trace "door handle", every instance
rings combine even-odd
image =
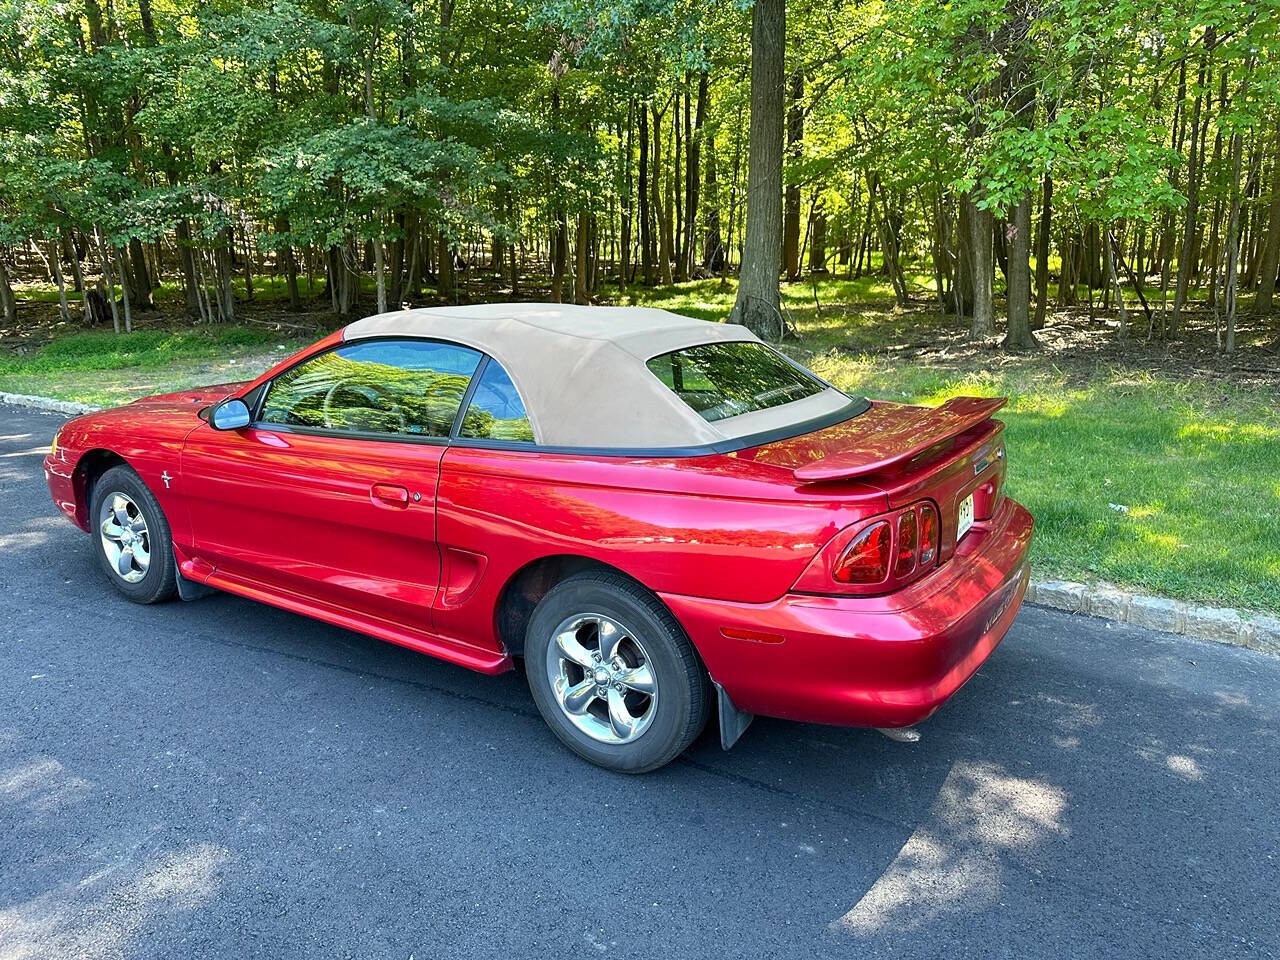
[[[391,484],[375,483],[370,490],[371,498],[375,503],[400,509],[406,508],[409,502],[409,493],[406,487]]]

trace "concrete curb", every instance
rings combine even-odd
[[[29,408],[47,412],[51,412],[69,415],[77,415],[94,411],[102,408],[95,406],[76,402],[59,400],[45,397],[0,392],[0,402]]]
[[[1280,655],[1280,618],[1249,611],[1201,606],[1168,598],[1132,593],[1105,583],[1087,584],[1033,578],[1026,591],[1026,602],[1039,606],[1092,616],[1142,627]],[[67,415],[76,415],[101,409],[92,405],[43,397],[0,392],[0,402]]]
[[[1032,579],[1026,593],[1026,601],[1038,606],[1088,615],[1141,627],[1280,655],[1280,618],[1258,612],[1203,606],[1173,599],[1130,592],[1105,583],[1085,584],[1064,581]]]

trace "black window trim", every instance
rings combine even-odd
[[[634,459],[679,459],[730,453],[792,438],[846,422],[869,410],[872,402],[864,397],[850,397],[848,404],[828,413],[783,426],[742,436],[701,444],[664,447],[602,447],[586,445],[545,445],[535,442],[462,437],[458,435],[464,414],[471,401],[480,376],[490,361],[501,364],[485,352],[464,343],[437,337],[390,335],[340,342],[327,349],[306,356],[239,397],[244,398],[258,391],[248,429],[348,439],[409,443],[488,450]],[[471,376],[448,436],[434,437],[354,431],[340,431],[261,422],[259,415],[276,378],[326,353],[357,344],[387,341],[433,342],[477,352],[481,358]],[[765,344],[775,354],[832,389],[838,389],[785,354]]]

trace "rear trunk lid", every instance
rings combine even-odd
[[[808,434],[761,446],[750,453],[753,460],[790,469],[797,484],[820,494],[854,483],[882,490],[893,509],[921,500],[931,500],[940,512],[940,560],[945,561],[956,549],[960,512],[967,498],[973,496],[973,520],[981,521],[992,517],[1002,500],[1005,469],[1003,423],[991,417],[1006,403],[1005,398],[956,397],[935,408],[875,401],[866,412],[847,421]]]

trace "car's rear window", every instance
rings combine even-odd
[[[648,369],[704,419],[711,422],[792,402],[823,392],[827,385],[762,344],[753,342],[720,342],[693,346],[657,356],[647,361]]]

